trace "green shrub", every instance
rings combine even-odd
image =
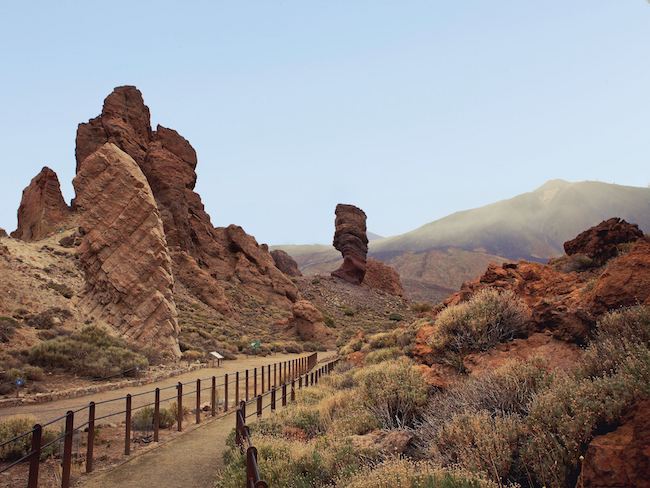
[[[139,371],[148,368],[148,361],[143,355],[128,349],[125,342],[118,338],[110,336],[105,330],[94,326],[86,326],[82,330],[67,337],[60,337],[40,343],[32,348],[29,354],[29,363],[51,369],[61,369],[84,376],[99,378],[121,374],[133,376]]]
[[[149,405],[138,410],[133,414],[132,421],[132,426],[135,431],[149,431],[153,430],[154,412],[154,408]],[[164,429],[172,427],[176,423],[175,411],[170,408],[161,408],[159,414],[159,427]]]
[[[342,310],[345,316],[351,317],[355,315],[355,311],[352,309],[348,307],[343,307]]]
[[[362,369],[356,375],[360,390],[361,400],[365,407],[377,417],[385,428],[407,427],[412,426],[427,401],[428,387],[420,373],[416,371],[410,361],[404,359],[396,361],[385,362]]]
[[[391,313],[388,318],[392,321],[396,321],[398,322],[403,320],[403,316],[401,314],[397,313]]]
[[[295,342],[288,342],[284,347],[284,352],[288,353],[295,354],[302,352],[304,350],[303,346]]]
[[[525,334],[530,313],[526,305],[512,292],[508,290],[503,291],[492,288],[486,288],[474,294],[469,301],[447,308],[440,312],[435,321],[434,332],[428,340],[430,346],[441,354],[456,356],[461,355],[474,351],[482,351],[490,349],[500,342],[506,341]]]
[[[365,364],[369,365],[381,363],[382,362],[396,359],[403,355],[399,348],[395,347],[390,347],[369,352],[366,356],[364,360]]]
[[[207,359],[205,353],[201,351],[195,350],[187,350],[182,353],[182,359],[189,362],[194,362],[203,361]]]
[[[396,340],[395,335],[389,332],[384,332],[382,333],[375,334],[368,337],[368,344],[371,349],[377,349],[391,347],[396,345]]]
[[[68,299],[72,298],[74,296],[74,292],[71,288],[64,284],[61,284],[51,281],[47,283],[47,287],[55,291],[61,295]]]
[[[411,310],[416,313],[425,313],[430,312],[433,308],[431,304],[424,302],[420,302],[416,303],[411,304]]]
[[[330,328],[335,328],[336,326],[335,322],[333,318],[329,316],[325,316],[324,321],[325,325]]]
[[[27,416],[15,416],[0,420],[0,444],[1,444],[23,433],[30,431],[37,422],[35,418]],[[31,452],[31,435],[27,435],[0,448],[0,460],[7,461],[17,460]],[[42,432],[42,445],[52,441],[57,437],[57,433],[45,428]],[[57,447],[54,444],[43,450],[41,457],[45,458],[51,455]]]
[[[458,468],[442,468],[428,462],[416,462],[405,459],[394,458],[386,461],[378,465],[365,467],[350,479],[339,480],[336,486],[344,488],[364,488],[368,487],[381,488],[492,488],[500,486],[476,474],[465,471]]]

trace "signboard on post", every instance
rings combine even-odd
[[[215,351],[213,351],[209,353],[210,357],[211,360],[213,365],[215,360],[217,361],[217,367],[220,367],[221,363],[221,359],[222,360],[225,358],[221,354]]]

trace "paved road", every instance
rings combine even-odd
[[[106,488],[110,487],[131,488],[141,488],[150,486],[158,488],[179,488],[183,487],[204,488],[213,487],[219,471],[223,466],[223,454],[226,449],[225,441],[234,426],[234,417],[232,413],[227,416],[214,420],[175,438],[155,449],[143,453],[123,464],[107,471],[94,474],[80,479],[76,486],[84,488]],[[265,407],[270,404],[270,394],[264,397],[264,416],[271,415],[271,410]],[[319,360],[334,355],[331,353],[319,353]],[[251,404],[248,408],[249,415],[254,411],[255,406]],[[247,422],[251,423],[257,418],[253,415]],[[277,408],[282,408],[278,397]]]
[[[258,388],[261,388],[261,366],[282,362],[307,355],[303,354],[281,354],[265,357],[247,356],[234,360],[223,362],[221,368],[207,368],[193,371],[153,383],[97,393],[70,399],[63,399],[45,403],[4,408],[0,410],[0,418],[17,414],[34,416],[38,422],[44,423],[62,415],[67,411],[86,407],[91,400],[97,403],[117,398],[121,400],[98,404],[96,408],[96,417],[113,416],[97,421],[118,423],[124,420],[122,412],[126,406],[123,397],[128,394],[135,395],[132,399],[132,409],[153,402],[154,398],[153,390],[157,387],[161,389],[161,399],[168,398],[170,402],[175,400],[176,390],[175,385],[179,382],[190,383],[184,387],[184,394],[195,391],[195,379],[204,379],[201,386],[202,390],[202,402],[208,402],[210,398],[210,390],[211,376],[218,376],[218,400],[223,402],[223,375],[229,373],[229,405],[234,404],[234,372],[251,369],[249,382],[251,395],[253,391],[252,368],[258,368]],[[75,414],[75,427],[87,421],[87,407]],[[191,393],[183,399],[184,405],[191,408],[195,405],[195,395]],[[244,373],[240,377],[240,395],[244,398]],[[319,359],[332,354],[332,352],[318,354]],[[264,382],[269,381],[267,375]]]

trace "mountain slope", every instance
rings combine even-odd
[[[407,233],[378,241],[371,251],[376,254],[411,251],[423,251],[432,249],[453,247],[473,251],[478,251],[514,259],[524,259],[543,260],[562,253],[562,243],[584,229],[615,216],[637,224],[645,231],[650,230],[650,189],[587,181],[572,183],[561,180],[553,180],[534,191],[479,208],[458,212]]]

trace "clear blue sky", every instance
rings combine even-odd
[[[597,180],[640,186],[650,184],[650,4],[644,0],[403,0],[283,0],[186,2],[152,1],[57,1],[2,2],[0,9],[0,134],[2,161],[0,226],[12,231],[22,190],[45,163],[59,174],[66,199],[73,197],[74,141],[77,124],[99,114],[103,99],[115,85],[133,84],[141,88],[155,123],[174,128],[191,141],[199,156],[197,188],[215,225],[240,224],[260,242],[279,243],[331,242],[335,203],[356,203],[368,213],[370,230],[385,235],[398,234],[457,210],[474,207],[536,188],[548,179]]]

